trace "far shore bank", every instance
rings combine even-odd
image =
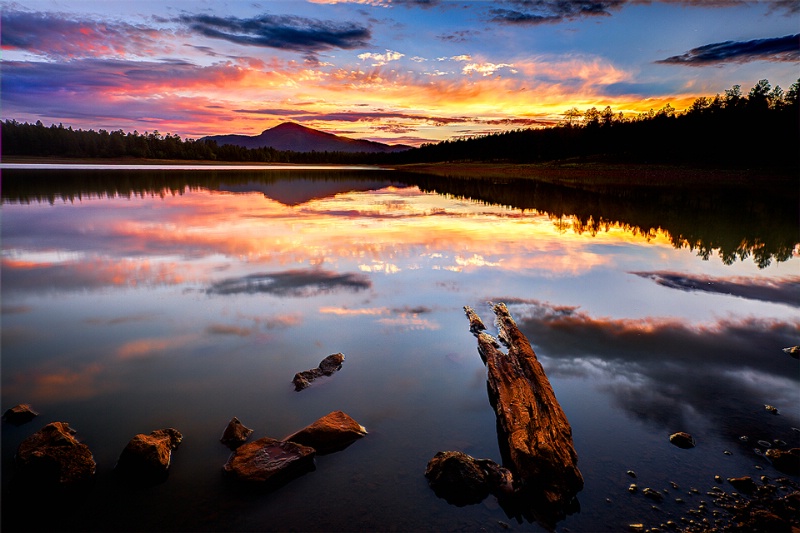
[[[784,188],[800,186],[800,172],[795,168],[725,168],[684,165],[611,162],[596,160],[570,160],[539,163],[477,162],[445,162],[396,165],[335,165],[375,167],[406,172],[432,175],[445,178],[499,180],[527,179],[580,188],[637,186],[642,187],[713,187],[726,186],[749,187],[755,186]],[[212,166],[232,166],[245,168],[258,166],[303,167],[329,167],[329,164],[266,163],[199,160],[155,159],[133,158],[81,158],[6,156],[0,162],[12,164],[91,165]]]

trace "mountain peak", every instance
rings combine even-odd
[[[285,122],[265,130],[257,136],[233,135],[221,135],[205,137],[204,139],[216,141],[220,145],[228,144],[250,148],[258,148],[269,147],[279,150],[285,150],[301,152],[309,152],[313,151],[322,152],[390,152],[406,150],[412,147],[401,145],[389,145],[373,141],[353,139],[317,130],[292,122]]]

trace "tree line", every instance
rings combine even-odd
[[[563,122],[557,126],[517,130],[471,138],[449,140],[395,153],[298,152],[263,148],[249,149],[233,145],[218,145],[215,141],[184,139],[168,133],[81,130],[63,126],[21,123],[11,119],[0,122],[3,154],[14,155],[89,158],[140,158],[265,163],[397,164],[451,161],[498,161],[529,163],[575,158],[599,157],[630,162],[734,164],[765,166],[798,166],[798,147],[800,143],[800,78],[786,92],[763,78],[746,95],[739,84],[712,98],[699,96],[685,112],[679,112],[669,105],[628,118],[606,106],[602,111],[594,107],[582,112],[574,108],[565,112]]]

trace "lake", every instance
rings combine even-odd
[[[800,244],[796,197],[735,190],[615,190],[587,192],[521,180],[458,180],[373,169],[104,169],[90,168],[2,170],[2,409],[29,402],[41,416],[22,426],[2,425],[3,530],[172,531],[543,531],[541,524],[505,513],[493,495],[479,504],[457,507],[436,496],[423,477],[427,463],[438,451],[455,450],[501,462],[495,418],[488,400],[485,371],[462,307],[473,306],[494,335],[490,302],[504,302],[532,345],[571,424],[585,486],[577,497],[581,509],[556,525],[559,531],[622,531],[635,522],[651,527],[687,516],[716,484],[714,476],[783,477],[763,454],[768,447],[800,447],[800,374],[797,361],[782,350],[800,343]],[[370,433],[340,452],[316,457],[316,469],[273,491],[250,491],[224,479],[221,470],[231,452],[218,441],[229,420],[235,415],[259,437],[283,438],[334,410],[343,410]],[[11,489],[14,454],[21,441],[51,421],[67,421],[98,462],[95,485],[69,502],[19,502]],[[117,458],[133,435],[173,426],[184,435],[165,482],[151,487],[128,487],[112,474]],[[338,351],[346,355],[342,370],[296,393],[291,378]],[[691,432],[698,445],[686,451],[669,443],[670,433]],[[627,488],[633,483],[665,493],[659,504]]]

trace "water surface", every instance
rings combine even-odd
[[[469,304],[490,324],[490,302],[505,302],[536,350],[572,427],[585,487],[578,495],[581,510],[557,525],[560,531],[620,531],[633,521],[656,525],[687,511],[672,498],[697,499],[688,489],[712,487],[713,476],[778,475],[756,441],[783,440],[786,447],[800,445],[799,363],[781,350],[800,343],[800,262],[795,201],[719,192],[698,197],[687,191],[583,193],[540,184],[464,182],[365,169],[225,170],[4,170],[2,196],[2,409],[29,402],[42,416],[21,427],[2,425],[3,502],[8,497],[14,452],[23,439],[50,421],[68,421],[99,463],[96,483],[85,497],[58,512],[59,527],[71,530],[255,531],[440,530],[542,530],[538,524],[508,516],[491,496],[479,505],[456,507],[434,496],[423,475],[428,460],[439,450],[455,450],[500,461],[494,417],[486,395],[485,372],[462,309]],[[223,480],[221,468],[230,453],[218,440],[233,415],[255,430],[253,437],[284,437],[333,410],[343,410],[368,429],[369,435],[339,453],[318,457],[316,470],[273,492],[249,492]],[[173,426],[185,435],[165,484],[134,490],[117,482],[111,469],[131,436]],[[295,393],[291,377],[337,351],[346,356],[342,371]],[[4,529],[48,529],[47,517],[3,505]],[[628,469],[636,470],[639,485],[673,490],[658,512],[644,496],[628,494]],[[692,432],[699,446],[683,451],[667,442],[674,431]],[[777,417],[764,410],[765,403],[780,408]]]

